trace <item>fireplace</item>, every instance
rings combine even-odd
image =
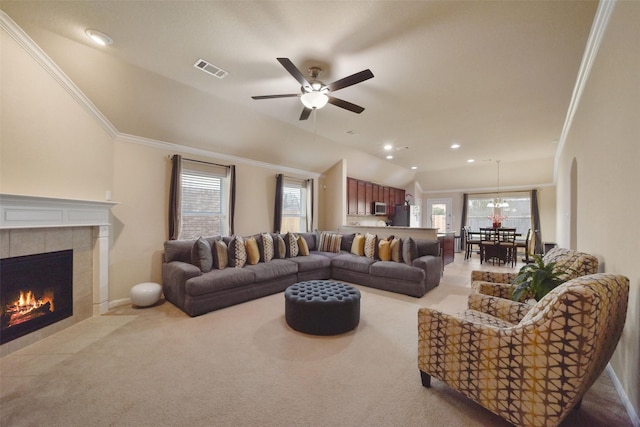
[[[2,310],[0,337],[0,344],[5,343],[57,322],[73,315],[73,250],[62,250],[60,251],[8,258],[0,260],[0,306]]]

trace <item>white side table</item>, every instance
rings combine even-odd
[[[144,282],[133,286],[130,292],[130,298],[133,305],[140,307],[145,307],[153,305],[159,301],[162,292],[162,288],[159,284],[151,282]]]

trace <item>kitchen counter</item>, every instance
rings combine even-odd
[[[410,237],[421,239],[426,239],[437,240],[438,228],[424,228],[400,226],[372,226],[350,225],[344,225],[340,227],[338,231],[343,234],[361,233],[362,234],[369,233],[374,234],[381,238],[386,238],[392,235],[403,238]]]

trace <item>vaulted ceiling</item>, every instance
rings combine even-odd
[[[516,169],[527,160],[551,166],[597,5],[596,1],[203,1],[1,1],[0,8],[38,44],[122,133],[318,172],[322,172],[351,151],[385,159],[384,144],[394,145],[392,167],[410,170],[425,189],[430,187],[425,177],[434,173],[465,170],[467,159],[501,161],[502,167]],[[366,108],[360,115],[330,104],[312,114],[308,120],[298,120],[303,107],[298,97],[254,101],[250,96],[300,93],[300,84],[275,60],[286,56],[306,75],[310,66],[322,67],[321,81],[328,83],[368,68],[376,77],[333,93],[337,97]],[[96,47],[84,33],[87,28],[103,31],[113,39],[113,45]],[[228,72],[227,76],[220,80],[193,66],[201,58]]]

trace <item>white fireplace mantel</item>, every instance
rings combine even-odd
[[[8,194],[0,194],[0,229],[23,228],[64,227],[110,225],[109,217],[110,209],[118,203],[108,201],[94,201]]]
[[[66,227],[94,227],[93,262],[93,311],[94,315],[102,314],[108,311],[109,297],[109,239],[110,209],[118,203],[109,201],[94,201],[8,194],[0,193],[0,229],[10,229]]]

